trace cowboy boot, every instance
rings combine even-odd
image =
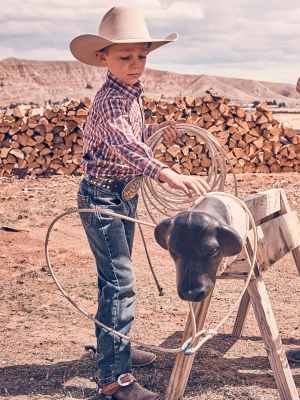
[[[157,394],[146,389],[142,387],[139,383],[135,381],[131,385],[124,387],[120,388],[113,396],[112,398],[115,400],[158,400],[159,398],[158,394]]]
[[[155,362],[157,356],[153,353],[140,350],[134,347],[131,347],[131,357],[132,367],[136,367],[134,368],[141,367],[139,368],[144,367],[149,365]],[[92,353],[96,354],[97,352],[95,346],[89,345],[91,346],[85,346],[85,350],[88,351],[92,351]]]
[[[149,365],[155,362],[157,356],[153,353],[137,349],[138,348],[132,347],[131,348],[131,357],[132,367],[144,367]]]
[[[127,373],[119,376],[116,382],[106,385],[102,388],[98,386],[98,391],[104,398],[111,398],[114,400],[158,400],[159,398],[158,394],[156,394],[142,387],[131,374]]]

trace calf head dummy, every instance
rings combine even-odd
[[[177,288],[179,296],[182,300],[198,302],[203,300],[211,291],[215,284],[217,271],[223,257],[232,257],[227,261],[233,262],[232,256],[236,256],[241,251],[248,232],[249,223],[248,216],[239,203],[230,198],[218,195],[200,198],[191,209],[181,212],[174,217],[163,220],[155,227],[155,237],[160,246],[169,251],[170,255],[174,261],[176,266]]]

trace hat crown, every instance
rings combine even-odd
[[[151,41],[151,39],[144,19],[142,15],[136,8],[124,6],[117,6],[110,9],[104,16],[100,24],[99,29],[99,36],[112,40],[133,39],[145,39],[145,41]]]

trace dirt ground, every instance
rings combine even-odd
[[[0,330],[1,334],[0,353],[0,399],[97,399],[93,384],[89,379],[95,371],[94,361],[91,355],[83,350],[85,345],[94,344],[94,324],[70,305],[58,290],[47,269],[44,254],[44,244],[46,232],[51,221],[60,213],[75,207],[79,177],[55,177],[49,178],[0,178],[0,185],[0,265]],[[215,339],[206,343],[196,357],[184,399],[193,400],[219,400],[223,399],[272,400],[279,399],[273,376],[252,310],[248,316],[242,340],[235,340],[230,335],[234,321],[234,315]],[[138,307],[132,336],[145,342],[172,347],[179,346],[187,315],[187,304],[179,300],[176,293],[174,267],[167,253],[155,243],[152,228],[145,228],[145,233],[156,272],[165,291],[165,297],[159,297],[148,267],[140,235],[136,235],[133,259],[137,278]],[[50,240],[50,254],[54,269],[63,287],[90,315],[95,313],[96,285],[96,276],[94,264],[77,213],[60,221],[55,227]],[[300,282],[295,264],[291,255],[287,255],[264,274],[266,284],[283,342],[286,348],[300,346]],[[237,180],[242,195],[280,186],[285,189],[291,208],[300,212],[300,174],[283,174],[279,175],[240,175]],[[213,327],[222,317],[236,298],[243,285],[243,281],[231,280],[218,280],[205,326]],[[144,386],[160,393],[163,398],[175,357],[159,352],[156,365],[140,370],[135,370],[134,374]],[[292,372],[300,394],[300,368],[292,364]],[[4,225],[21,229],[16,232],[3,230]],[[146,215],[141,208],[141,218]]]
[[[280,112],[282,113],[273,112],[273,114],[274,118],[278,120],[279,122],[283,123],[292,127],[298,131],[300,130],[300,112],[290,112],[292,113],[286,112]]]

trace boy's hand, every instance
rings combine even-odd
[[[178,136],[176,128],[176,122],[172,120],[168,121],[158,124],[156,130],[155,128],[155,132],[160,129],[163,128],[163,132],[162,133],[164,141],[169,142],[171,142],[177,138]]]
[[[168,183],[171,188],[180,190],[184,192],[188,197],[192,197],[193,193],[199,196],[206,194],[209,186],[203,178],[194,175],[190,176],[179,174],[169,168],[163,168],[160,173],[159,177],[160,181]]]

